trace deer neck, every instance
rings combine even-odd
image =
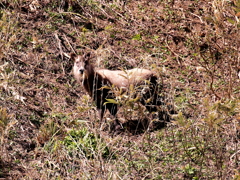
[[[96,73],[93,66],[90,65],[89,69],[86,71],[88,72],[85,76],[82,83],[83,83],[83,85],[85,89],[92,98],[92,92],[93,94],[95,84],[95,80],[97,76],[96,77]]]

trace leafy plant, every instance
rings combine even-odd
[[[84,128],[80,130],[71,130],[67,136],[66,135],[64,139],[62,142],[67,148],[70,155],[74,153],[77,153],[79,157],[93,158],[97,156],[107,157],[110,155],[110,151],[109,149],[102,140],[101,138],[97,137],[96,136],[96,135],[90,132],[85,128]]]
[[[46,120],[43,125],[42,124],[39,130],[39,133],[37,137],[38,143],[40,143],[42,145],[46,142],[50,140],[59,134],[62,133],[62,127],[61,129],[57,123],[56,123],[54,119],[50,118]]]

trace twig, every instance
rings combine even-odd
[[[236,152],[232,155],[231,155],[230,159],[231,159],[236,155],[239,153],[240,153],[240,150],[239,150]]]
[[[24,61],[16,57],[13,58],[27,65],[28,66],[30,66],[32,68],[45,73],[47,74],[56,75],[56,74],[50,72],[45,70],[32,65],[27,63]]]
[[[76,53],[76,51],[75,51],[70,43],[67,38],[65,34],[64,33],[64,37],[70,47],[72,51],[72,52]]]
[[[59,38],[57,34],[58,33],[54,33],[56,39],[57,39],[60,52],[62,60],[63,60],[63,52],[60,39]],[[62,69],[64,75],[65,73],[65,71],[62,63],[61,64]]]
[[[61,42],[57,34],[58,33],[54,33],[54,35],[57,40],[60,52],[62,60],[63,60],[63,51],[61,46]]]
[[[70,59],[70,55],[64,52],[63,51],[63,55],[68,58]]]
[[[167,35],[166,41],[166,45],[169,50],[175,55],[178,62],[182,67],[181,61],[180,63],[179,59],[179,54],[175,53],[172,49],[172,47],[171,49],[168,43],[168,36],[170,35]]]
[[[61,14],[69,14],[78,16],[82,18],[91,22],[89,19],[90,18],[85,17],[82,15],[78,13],[70,12],[58,12]]]
[[[193,13],[189,13],[192,14],[194,16],[198,17],[203,25],[204,22],[203,22],[201,17]]]

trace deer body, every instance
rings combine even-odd
[[[141,85],[146,84],[146,80],[149,81],[149,89],[145,95],[142,95],[147,97],[152,96],[153,102],[152,100],[151,105],[158,105],[157,98],[157,78],[153,72],[149,70],[145,69],[137,68],[125,71],[115,70],[114,71],[105,69],[95,69],[93,65],[89,63],[90,54],[88,54],[81,56],[75,54],[71,54],[71,57],[74,61],[73,73],[76,80],[83,85],[84,88],[96,104],[100,116],[100,120],[102,120],[104,115],[105,110],[108,109],[113,116],[116,117],[117,109],[117,104],[111,103],[104,103],[108,101],[105,99],[114,99],[115,97],[114,93],[108,88],[103,88],[107,86],[111,87],[112,85],[123,90],[127,90],[130,85],[137,86]],[[150,111],[155,111],[157,107],[152,108],[145,102],[144,98],[141,98],[140,101]],[[117,120],[115,124],[119,124]]]
[[[126,88],[130,85],[137,85],[147,79],[154,76],[154,73],[151,71],[146,69],[134,68],[134,69],[123,71],[115,70],[99,69],[95,71],[103,77],[109,80],[111,84],[112,84],[119,88]]]

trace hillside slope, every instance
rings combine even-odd
[[[1,139],[0,160],[0,178],[13,179],[239,179],[240,148],[240,79],[238,75],[240,68],[240,21],[240,0],[197,0],[193,1],[173,0],[156,1],[92,0],[75,1],[71,0],[54,1],[46,0],[3,0],[0,4],[0,130]],[[136,126],[145,120],[154,124],[158,121],[142,107],[135,104],[133,110],[127,98],[118,115],[126,124],[126,132],[119,135],[111,135],[107,129],[111,116],[106,114],[107,123],[99,123],[95,107],[80,85],[76,83],[71,73],[73,63],[63,54],[74,52],[81,54],[92,51],[95,56],[92,60],[96,67],[112,69],[142,67],[154,70],[163,84],[163,94],[178,113],[172,122],[163,128],[143,129],[137,131]]]

